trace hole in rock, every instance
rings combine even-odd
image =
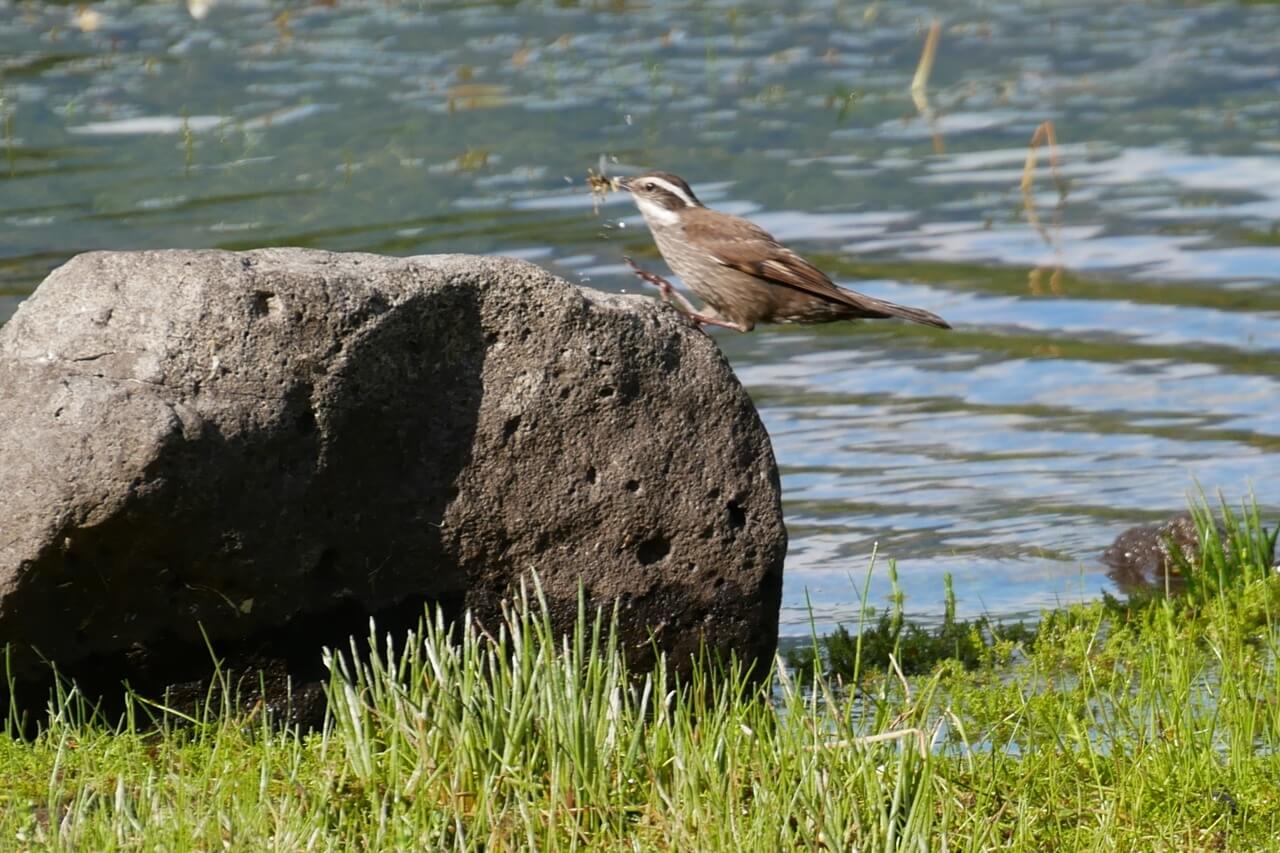
[[[735,529],[741,529],[745,526],[746,516],[745,511],[741,508],[736,500],[730,500],[726,506],[730,526]]]
[[[663,534],[659,533],[643,541],[637,546],[636,555],[639,562],[646,566],[659,562],[669,554],[671,549],[670,542]]]

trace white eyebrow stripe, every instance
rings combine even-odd
[[[688,206],[695,206],[695,202],[685,190],[664,179],[656,177],[651,177],[646,179],[658,185],[679,198]]]

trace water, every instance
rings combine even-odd
[[[697,2],[332,2],[310,6],[253,0],[69,5],[0,1],[0,322],[55,264],[84,249],[288,245],[407,254],[453,251],[517,254],[594,288],[636,291],[620,256],[653,257],[652,244],[627,200],[612,196],[595,212],[582,180],[604,154],[610,170],[658,166],[684,175],[710,205],[750,216],[812,257],[844,284],[942,313],[957,327],[951,334],[885,323],[716,335],[762,411],[782,468],[791,541],[782,617],[784,634],[806,633],[810,601],[821,629],[852,618],[873,546],[883,561],[870,578],[873,604],[888,594],[884,559],[897,559],[911,613],[940,614],[943,571],[955,573],[960,613],[1019,614],[1109,588],[1097,555],[1122,529],[1176,512],[1195,483],[1235,498],[1251,487],[1272,519],[1280,504],[1280,60],[1280,6],[1264,4],[951,2],[944,4]],[[1056,127],[1059,185],[1041,146],[1031,195],[1041,228],[1029,223],[1020,184],[1032,134],[1047,119]],[[923,113],[908,92],[930,18],[944,23]]]

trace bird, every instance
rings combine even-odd
[[[639,277],[658,287],[664,300],[677,299],[695,325],[719,326],[747,333],[760,323],[818,323],[867,318],[898,318],[943,329],[952,328],[942,317],[923,309],[896,304],[838,286],[824,272],[747,219],[704,207],[685,180],[666,171],[652,171],[634,176],[614,179],[614,186],[631,194],[669,268],[706,304],[702,311],[693,307],[666,280],[637,266],[630,258],[624,258]]]

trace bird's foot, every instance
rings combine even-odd
[[[698,313],[694,306],[664,278],[641,268],[630,257],[624,256],[624,260],[631,268],[637,277],[648,283],[657,287],[663,301],[670,303],[673,299],[684,312],[690,315],[697,315]]]
[[[636,276],[644,281],[657,287],[663,301],[669,303],[674,300],[683,312],[693,323],[695,327],[716,326],[730,329],[740,332],[749,332],[751,328],[713,315],[698,311],[691,303],[664,278],[641,268],[627,255],[622,258],[630,266]]]
[[[751,331],[751,328],[735,322],[726,320],[722,318],[698,312],[690,312],[688,316],[699,328],[705,325],[722,327],[744,333]]]

